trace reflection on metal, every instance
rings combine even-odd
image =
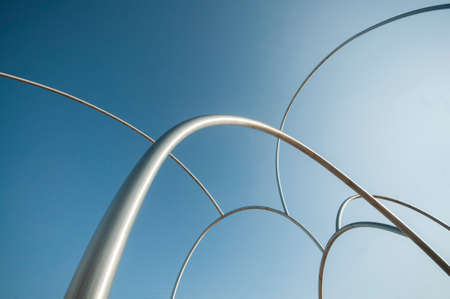
[[[402,231],[397,228],[393,226],[375,222],[357,222],[355,223],[349,224],[343,227],[339,230],[334,233],[331,237],[326,245],[325,249],[322,256],[319,271],[318,287],[319,299],[322,299],[322,294],[323,276],[325,265],[326,259],[333,243],[337,240],[337,238],[347,231],[357,228],[361,228],[366,227],[371,228],[375,228],[395,233],[407,237]]]
[[[206,235],[211,228],[226,218],[230,216],[244,211],[253,210],[259,210],[266,211],[277,214],[287,219],[298,227],[304,232],[306,233],[309,238],[313,241],[318,249],[322,252],[324,251],[323,247],[317,239],[302,225],[296,220],[290,216],[281,211],[269,207],[261,206],[246,206],[233,210],[218,218],[207,227],[200,235],[197,239],[186,257],[184,262],[180,270],[173,288],[171,298],[174,299],[176,295],[183,273],[193,254],[200,242]]]
[[[65,97],[82,104],[90,108],[102,113],[107,116],[115,120],[129,128],[142,136],[152,143],[156,141],[144,132],[133,125],[120,118],[113,114],[99,107],[94,105],[87,101],[79,98],[67,93],[40,83],[2,72],[0,72],[0,76],[15,80],[44,89]],[[207,196],[218,212],[223,216],[224,214],[220,207],[206,188],[192,172],[177,158],[174,155],[170,154],[170,158],[174,160],[197,184],[203,191]]]
[[[381,199],[405,206],[427,217],[448,230],[449,226],[435,217],[407,203],[388,197],[370,194],[321,156],[294,138],[282,132],[288,115],[299,93],[315,72],[336,52],[355,39],[379,27],[404,18],[422,13],[450,8],[450,3],[422,8],[398,15],[378,23],[354,35],[340,44],[315,66],[298,88],[284,113],[279,130],[257,121],[236,116],[218,115],[198,117],[184,122],[173,128],[156,141],[139,129],[111,113],[77,97],[45,85],[12,75],[0,72],[0,76],[18,81],[50,91],[87,106],[121,123],[141,135],[153,144],[140,160],[129,175],[110,205],[89,244],[66,293],[66,298],[107,298],[120,260],[130,232],[146,194],[165,159],[169,157],[188,173],[208,197],[220,215],[217,219],[206,228],[198,238],[189,252],[180,270],[172,291],[172,298],[174,298],[185,269],[199,243],[213,226],[231,215],[248,210],[261,210],[280,215],[296,225],[312,240],[322,253],[319,275],[319,298],[322,298],[323,273],[327,256],[334,242],[345,232],[355,228],[367,227],[380,229],[402,235],[410,239],[420,248],[445,272],[450,276],[450,267],[438,254],[395,215],[376,199]],[[277,186],[284,211],[262,206],[252,206],[242,207],[224,214],[220,207],[205,187],[191,171],[171,153],[178,143],[191,134],[200,129],[218,125],[232,125],[250,127],[265,132],[278,138],[276,147],[275,164]],[[336,217],[336,232],[331,236],[324,249],[314,235],[289,214],[282,187],[279,168],[279,157],[280,139],[307,155],[326,169],[358,194],[342,202]],[[342,215],[345,208],[352,200],[362,197],[396,226],[373,222],[356,222],[342,227]]]
[[[325,168],[366,200],[398,228],[418,246],[438,265],[448,274],[450,274],[450,267],[438,254],[395,215],[365,190],[321,156],[297,140],[283,132],[257,121],[241,117],[226,115],[213,115],[197,117],[186,121],[176,126],[167,132],[150,147],[132,171],[118,192],[104,216],[86,250],[66,294],[66,298],[104,298],[108,296],[115,273],[130,232],[146,194],[162,164],[173,149],[185,138],[191,134],[203,128],[220,125],[230,125],[250,127],[272,135],[281,139],[304,153]]]
[[[288,114],[292,107],[298,95],[305,85],[317,70],[332,56],[339,50],[352,41],[365,34],[373,30],[382,26],[396,21],[401,19],[415,15],[438,10],[450,9],[450,4],[444,4],[438,5],[430,6],[415,10],[410,11],[387,19],[374,25],[367,28],[352,36],[340,44],[334,49],[324,58],[318,63],[302,82],[289,103],[284,113],[279,129],[282,131],[284,127]],[[278,139],[276,144],[275,163],[276,181],[279,194],[283,207],[284,211],[288,214],[288,210],[283,191],[281,181],[279,167],[279,156],[280,140]]]
[[[332,172],[341,177],[347,184],[351,184],[348,178],[336,169],[327,161],[295,139],[280,131],[260,122],[240,117],[222,115],[198,117],[184,122],[170,130],[154,143],[137,164],[120,189],[104,216],[88,246],[66,294],[66,298],[107,298],[118,264],[129,234],[143,200],[149,188],[161,165],[177,144],[192,133],[202,128],[218,125],[236,125],[254,128],[281,138],[288,143],[299,149],[323,165]],[[353,183],[356,192],[363,189]]]
[[[450,230],[448,225],[446,224],[442,221],[420,209],[412,205],[396,199],[384,196],[378,195],[372,195],[376,198],[392,202],[403,206],[413,210],[419,213],[433,221],[448,230]],[[336,231],[339,231],[342,226],[342,217],[344,210],[348,204],[352,201],[362,197],[359,195],[355,195],[346,199],[341,205],[338,211],[336,218]]]

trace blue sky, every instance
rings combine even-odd
[[[45,3],[5,2],[0,3],[0,71],[21,76],[70,92],[128,120],[156,139],[180,121],[202,114],[233,114],[253,118],[278,128],[283,112],[302,79],[331,49],[354,33],[393,15],[440,2],[410,1],[244,1],[239,3],[202,1],[181,2],[49,1]],[[450,34],[450,10],[418,15],[378,29],[345,47],[314,76],[299,97],[286,122],[286,131],[323,155],[369,191],[405,200],[449,223],[450,140],[448,133],[450,126]],[[86,246],[114,194],[150,143],[132,131],[94,111],[49,92],[0,77],[0,135],[3,141],[0,150],[0,290],[3,298],[62,298]],[[214,228],[200,245],[184,275],[177,298],[316,298],[320,254],[312,242],[294,226],[278,216],[250,212],[230,217]],[[155,180],[135,224],[116,276],[110,298],[169,298],[179,267],[198,234],[219,215],[203,193],[172,160],[166,162]],[[450,292],[448,277],[409,240],[386,232],[363,229],[350,232],[338,241],[328,259],[324,282],[324,298],[441,298]],[[173,151],[201,180],[226,212],[245,205],[264,205],[281,209],[275,182],[274,161],[275,139],[254,130],[232,127],[215,127],[193,134]],[[340,203],[353,192],[302,154],[282,144],[280,165],[289,211],[325,244],[334,230],[334,218]],[[403,208],[387,204],[449,262],[450,247],[448,231]],[[385,220],[364,201],[353,202],[344,217],[344,222]]]

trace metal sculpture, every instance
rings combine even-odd
[[[6,73],[0,73],[4,77],[42,88],[83,104],[123,124],[154,143],[137,164],[120,189],[105,214],[85,252],[66,294],[65,298],[107,298],[126,242],[146,193],[164,160],[169,156],[194,180],[207,196],[220,215],[201,233],[188,253],[175,282],[171,298],[175,298],[183,273],[199,243],[213,226],[232,215],[249,210],[265,211],[284,217],[302,230],[315,244],[322,254],[319,272],[319,298],[322,298],[323,273],[327,256],[334,242],[344,233],[355,228],[367,227],[380,229],[398,234],[409,238],[420,248],[445,272],[450,276],[450,267],[434,250],[394,214],[376,199],[389,201],[404,206],[421,214],[448,230],[449,226],[435,217],[412,205],[389,197],[370,194],[321,156],[294,138],[282,132],[288,114],[301,90],[316,71],[336,52],[355,39],[377,28],[400,19],[427,12],[450,8],[450,3],[422,8],[401,14],[378,23],[354,35],[342,43],[327,55],[308,75],[297,90],[284,113],[279,130],[258,121],[240,117],[224,115],[202,116],[183,122],[170,130],[156,141],[139,129],[113,114],[86,101],[51,87]],[[243,207],[224,213],[216,201],[201,182],[183,163],[170,153],[183,139],[199,129],[216,125],[233,125],[250,127],[265,132],[278,138],[275,157],[276,180],[283,211],[263,206],[251,206]],[[336,216],[336,231],[331,237],[324,248],[313,234],[297,220],[289,215],[282,188],[279,169],[279,157],[280,139],[298,149],[320,164],[357,193],[357,195],[347,198],[341,205]],[[357,222],[342,226],[342,214],[349,202],[362,197],[396,226],[374,222]]]
[[[39,83],[20,77],[9,74],[0,71],[0,76],[21,82],[44,89],[65,97],[74,101],[82,104],[111,118],[124,125],[139,134],[152,143],[156,142],[154,139],[144,132],[128,122],[109,112],[87,101],[67,93],[46,85]],[[201,189],[206,195],[219,213],[220,215],[224,215],[224,214],[219,205],[214,199],[210,193],[206,188],[194,174],[177,158],[173,154],[169,154],[170,158],[174,160],[195,182]]]
[[[319,69],[322,65],[338,51],[351,42],[361,36],[369,32],[382,26],[411,16],[433,11],[448,9],[450,9],[450,4],[444,4],[431,6],[426,7],[400,14],[396,16],[387,19],[367,28],[352,36],[340,44],[321,60],[306,77],[295,92],[284,113],[281,122],[279,129],[282,131],[284,127],[287,117],[300,92],[309,80]],[[279,193],[280,198],[284,209],[287,214],[289,214],[286,203],[281,183],[280,173],[279,168],[279,162],[280,140],[277,140],[276,146],[275,159],[275,167],[277,186]]]
[[[402,201],[392,198],[386,196],[376,195],[372,195],[376,198],[395,203],[408,208],[428,218],[439,225],[448,230],[450,230],[449,226],[442,221],[426,212],[412,205]],[[336,232],[340,230],[342,226],[342,219],[343,213],[347,205],[352,201],[362,197],[359,195],[355,195],[348,198],[343,202],[339,208],[336,218]]]
[[[340,229],[333,234],[326,245],[322,256],[319,270],[318,289],[318,295],[319,299],[322,299],[322,294],[323,276],[325,265],[326,259],[333,243],[344,233],[350,230],[357,228],[363,228],[365,227],[370,228],[374,228],[392,232],[404,236],[406,236],[401,230],[393,226],[375,222],[355,222],[357,223],[352,223],[345,226]],[[449,273],[447,267],[447,276]]]
[[[318,163],[362,197],[382,214],[408,237],[441,268],[449,275],[450,268],[447,262],[402,221],[374,197],[323,157],[292,137],[261,122],[241,117],[226,115],[213,115],[197,117],[183,122],[168,131],[149,148],[134,168],[118,192],[105,214],[88,246],[66,294],[67,298],[105,298],[109,295],[109,291],[128,237],[143,201],[151,185],[161,166],[171,151],[183,140],[194,132],[207,127],[222,125],[228,125],[243,126],[259,130],[279,138],[301,151]]]
[[[212,228],[217,224],[228,217],[235,214],[250,210],[266,211],[281,216],[285,218],[294,224],[304,232],[314,243],[319,250],[323,253],[324,249],[320,243],[305,227],[292,217],[283,212],[279,210],[264,206],[246,206],[233,210],[218,218],[209,225],[200,235],[197,239],[187,255],[181,267],[172,291],[171,299],[175,298],[182,276],[186,267],[190,261],[193,254],[201,241]]]

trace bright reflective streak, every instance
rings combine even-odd
[[[271,127],[261,122],[246,118],[228,115],[212,115],[196,117],[181,123],[164,134],[143,156],[127,178],[109,207],[88,246],[66,294],[66,298],[103,298],[107,297],[128,237],[146,194],[162,164],[174,148],[185,138],[191,134],[203,128],[220,125],[231,125],[249,127],[265,132],[281,139],[304,153],[325,168],[340,180],[365,199],[415,243],[426,254],[449,275],[450,268],[446,262],[427,244],[394,214],[365,190],[325,159],[299,141],[281,131]]]
[[[40,83],[36,82],[6,73],[0,72],[0,76],[4,77],[21,82],[44,89],[65,97],[82,104],[107,116],[115,120],[129,128],[142,136],[152,143],[156,141],[144,132],[133,125],[120,118],[113,114],[85,100],[79,98],[67,93]],[[170,158],[174,160],[196,183],[202,190],[206,195],[219,213],[222,217],[224,214],[220,207],[206,188],[194,174],[177,158],[174,155],[170,154]]]

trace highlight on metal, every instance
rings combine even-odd
[[[113,119],[134,131],[152,143],[156,141],[144,132],[133,125],[113,114],[87,101],[80,98],[74,96],[70,94],[48,86],[43,84],[39,83],[17,76],[1,72],[0,71],[0,76],[21,82],[44,89],[65,97],[74,101],[82,104],[109,117]],[[224,215],[223,211],[207,189],[193,173],[177,158],[173,154],[169,154],[170,158],[174,160],[195,182],[199,186],[209,199],[219,213],[220,215]]]
[[[194,132],[207,127],[222,125],[244,126],[264,132],[279,138],[305,154],[322,166],[362,197],[390,221],[398,229],[411,240],[441,268],[449,276],[450,268],[446,261],[400,219],[382,204],[373,196],[328,161],[299,141],[281,131],[255,120],[229,115],[210,115],[197,117],[181,123],[169,130],[151,146],[139,161],[125,181],[107,210],[84,254],[66,294],[66,298],[107,298],[122,254],[130,232],[146,194],[159,170],[171,151],[183,140]]]
[[[182,264],[174,285],[171,298],[175,298],[183,274],[200,242],[213,227],[223,220],[235,214],[251,210],[270,213],[283,217],[302,230],[322,253],[319,271],[318,286],[318,296],[322,299],[323,276],[327,257],[335,241],[347,231],[357,228],[374,228],[397,234],[410,239],[449,276],[450,268],[447,262],[399,218],[378,200],[388,201],[410,209],[428,218],[446,229],[450,230],[447,224],[426,212],[408,203],[387,196],[373,195],[364,189],[320,155],[296,139],[283,132],[287,117],[299,93],[315,72],[332,56],[346,45],[357,38],[379,27],[413,15],[450,8],[450,4],[441,4],[410,11],[387,19],[367,28],[352,36],[340,44],[318,63],[302,82],[289,103],[284,113],[279,130],[255,120],[231,115],[210,115],[197,117],[181,123],[171,129],[156,141],[138,128],[115,115],[89,102],[49,86],[6,73],[0,72],[0,76],[41,88],[80,103],[117,121],[144,137],[153,144],[138,162],[121,187],[105,213],[83,256],[66,293],[65,298],[107,298],[119,263],[129,235],[146,194],[164,161],[169,157],[175,161],[195,182],[203,191],[219,213],[219,217],[206,227],[196,240]],[[224,213],[217,202],[206,188],[192,172],[170,152],[185,138],[202,128],[219,125],[228,125],[248,127],[264,132],[277,138],[275,160],[276,181],[283,211],[264,206],[246,206]],[[336,216],[336,230],[324,248],[318,239],[303,225],[289,214],[281,183],[279,167],[279,152],[281,140],[302,152],[330,172],[339,180],[351,188],[357,194],[346,199],[340,206]],[[348,204],[359,198],[363,198],[390,221],[392,225],[374,222],[356,222],[342,226],[343,213]]]

